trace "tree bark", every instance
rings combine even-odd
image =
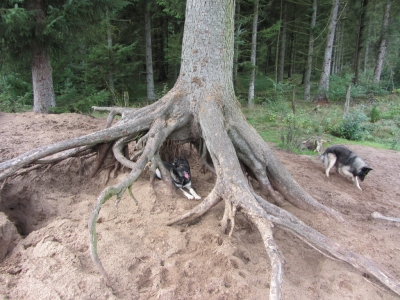
[[[150,5],[150,1],[145,1],[145,26],[146,58],[146,71],[147,93],[147,101],[151,102],[155,101],[154,78],[153,72],[152,53],[151,29]]]
[[[313,0],[312,9],[313,10],[311,20],[311,26],[309,40],[309,46],[307,60],[304,79],[304,98],[305,100],[310,101],[311,80],[312,66],[314,47],[314,39],[315,41],[314,33],[316,24],[317,8],[317,0]]]
[[[49,46],[37,40],[36,40],[31,43],[31,49],[32,53],[31,60],[33,91],[33,111],[39,113],[47,113],[49,109],[56,106],[52,75],[52,70],[50,60]],[[35,11],[34,16],[35,20],[38,24],[38,28],[44,27],[45,18],[46,18],[43,8],[42,0],[29,0],[26,4],[28,10]],[[37,30],[43,30],[42,28]]]
[[[380,37],[379,48],[375,66],[374,71],[374,83],[379,84],[383,66],[384,56],[385,58],[386,46],[386,34],[388,27],[390,15],[391,1],[392,0],[388,0],[386,4],[385,13],[384,13],[382,25]]]
[[[239,22],[240,10],[240,0],[237,0],[236,3],[235,23],[236,30],[235,39],[234,55],[233,68],[233,83],[235,87],[237,83],[238,72],[238,68],[239,50],[240,30],[241,26]]]
[[[254,3],[253,25],[252,30],[252,38],[251,59],[251,63],[252,67],[250,75],[249,89],[248,98],[248,106],[253,108],[254,104],[255,88],[256,64],[256,58],[257,42],[257,38],[258,16],[258,12],[259,0],[255,0]]]
[[[45,113],[49,112],[49,109],[56,106],[55,99],[52,77],[52,67],[51,69],[49,50],[44,46],[36,42],[33,42],[32,47],[32,70],[33,92],[34,100],[33,111],[39,113]]]
[[[332,54],[336,28],[338,13],[340,2],[339,0],[333,0],[333,2],[328,29],[327,40],[325,49],[324,60],[319,82],[318,89],[317,93],[314,98],[314,102],[320,101],[327,100],[327,96],[326,94],[329,89],[329,79],[331,68]]]

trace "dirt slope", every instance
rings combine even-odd
[[[0,264],[0,299],[221,299],[268,299],[270,273],[269,260],[260,237],[243,215],[239,214],[232,239],[222,233],[218,223],[223,214],[223,204],[218,205],[197,222],[188,226],[164,226],[168,220],[195,206],[199,202],[187,200],[181,193],[170,197],[162,182],[156,182],[157,196],[150,187],[147,172],[133,186],[133,193],[138,201],[138,207],[127,193],[116,208],[112,199],[103,206],[97,228],[99,233],[99,254],[115,285],[115,292],[108,288],[89,258],[87,223],[96,198],[104,186],[105,172],[91,180],[78,174],[79,169],[88,170],[90,165],[81,165],[78,160],[71,160],[52,167],[46,171],[34,172],[23,177],[7,181],[0,195],[0,208],[16,226],[24,237]],[[400,186],[399,182],[400,152],[356,146],[349,147],[371,164],[373,170],[361,184],[362,192],[356,189],[349,180],[334,173],[329,180],[324,176],[322,163],[316,157],[301,156],[276,150],[276,154],[302,186],[320,202],[341,212],[347,221],[343,225],[327,218],[299,210],[288,204],[285,208],[321,232],[343,245],[374,260],[400,279],[400,225],[369,218],[374,210],[386,215],[400,217]],[[327,258],[289,233],[276,229],[275,237],[286,259],[283,292],[284,299],[367,299],[399,299],[396,295],[374,283],[348,265]],[[0,113],[0,162],[38,146],[91,132],[104,127],[106,121],[76,114],[54,115],[37,115],[33,113],[13,114]],[[200,196],[205,197],[212,188],[214,179],[210,173],[202,174],[197,159],[191,158],[193,185]],[[125,175],[121,175],[110,182],[118,182]]]

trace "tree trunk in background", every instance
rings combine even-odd
[[[340,67],[341,61],[340,63],[341,43],[341,37],[342,37],[341,33],[344,33],[339,29],[344,27],[339,22],[336,26],[336,32],[333,45],[337,45],[333,47],[332,48],[332,55],[330,72],[330,76],[338,73],[338,71]]]
[[[378,54],[374,71],[374,83],[379,84],[382,71],[383,63],[385,55],[386,49],[386,34],[389,22],[391,4],[391,0],[388,0],[387,2],[382,25],[380,37],[379,47]]]
[[[271,57],[272,59],[272,46],[270,45],[268,46],[267,47],[266,58],[265,71],[265,75],[269,72]]]
[[[338,36],[339,41],[338,42],[337,60],[337,64],[336,73],[342,72],[344,59],[345,51],[345,44],[344,40],[345,32],[345,26],[344,22],[342,22],[340,33]],[[346,10],[344,10],[343,15],[343,19],[346,19],[345,13],[346,15]]]
[[[33,111],[39,113],[47,113],[51,107],[56,107],[52,75],[52,70],[50,60],[49,47],[38,41],[32,41],[31,48],[32,53],[31,58],[32,81],[33,87]],[[34,15],[35,21],[39,24],[45,22],[45,13],[42,8],[43,4],[41,0],[30,0],[26,1],[27,9],[35,12]]]
[[[32,72],[33,92],[34,100],[33,111],[39,113],[47,113],[51,107],[56,107],[52,76],[52,67],[51,69],[49,50],[43,46],[38,43],[34,42],[32,46]]]
[[[113,75],[112,68],[112,58],[113,54],[112,49],[113,45],[112,30],[109,21],[109,13],[108,8],[106,13],[107,19],[107,42],[109,54],[109,63],[108,82],[110,91],[112,95],[112,100],[114,105],[115,103],[115,91]]]
[[[258,16],[258,12],[259,0],[255,0],[254,3],[254,15],[253,20],[252,37],[252,41],[251,60],[252,68],[250,76],[249,88],[248,99],[248,106],[253,108],[254,104],[255,85],[256,65],[256,60],[257,38],[257,34]]]
[[[307,62],[305,70],[304,83],[304,99],[308,101],[310,101],[311,97],[310,98],[311,80],[312,66],[314,47],[314,39],[315,41],[314,33],[316,24],[317,8],[317,0],[313,0],[313,11],[311,21],[311,25],[309,41],[309,47],[308,51]]]
[[[370,45],[370,41],[369,39],[371,35],[371,27],[372,27],[370,22],[368,22],[368,37],[365,42],[364,60],[363,73],[365,75],[366,75],[368,62],[369,51]]]
[[[295,37],[295,33],[293,31],[290,36],[289,56],[290,57],[288,71],[288,79],[291,80],[294,72],[295,53],[294,48]]]
[[[354,68],[354,74],[353,83],[358,85],[360,67],[361,53],[363,48],[362,44],[364,39],[364,35],[365,23],[368,0],[361,0],[361,5],[362,5],[359,22],[359,26],[357,38],[357,47],[355,55]]]
[[[167,33],[167,22],[166,17],[162,16],[156,19],[158,19],[159,28],[160,29],[156,31],[157,40],[156,41],[156,53],[157,57],[156,62],[158,73],[158,77],[157,81],[160,82],[164,82],[168,79],[167,75],[165,59],[165,48],[164,44],[165,36]]]
[[[327,41],[325,50],[323,66],[321,74],[318,88],[318,92],[314,98],[314,102],[319,101],[327,100],[327,96],[326,94],[329,89],[329,79],[331,68],[332,54],[335,35],[335,31],[337,22],[338,13],[340,2],[340,0],[333,0],[333,4],[331,12],[327,38]]]
[[[296,63],[295,59],[296,55],[295,47],[296,37],[296,32],[292,31],[290,35],[290,39],[289,58],[288,79],[290,80],[292,79],[292,75],[296,72],[296,67],[295,69]],[[294,27],[297,27],[296,20],[297,16],[296,11],[297,13],[297,6],[295,2],[294,6],[293,11],[292,23]]]
[[[283,81],[284,70],[285,62],[285,54],[286,44],[287,24],[287,3],[285,0],[283,3],[283,18],[282,22],[283,22],[281,38],[280,53],[279,63],[278,76],[277,83],[282,83]]]
[[[152,62],[152,51],[151,30],[151,26],[150,7],[149,9],[150,2],[146,0],[145,5],[145,30],[146,52],[146,71],[147,93],[147,101],[148,101],[152,102],[156,100],[155,98],[154,83],[153,69]]]

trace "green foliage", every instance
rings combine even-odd
[[[300,133],[299,126],[297,123],[297,116],[295,115],[291,112],[292,113],[287,114],[283,121],[286,126],[282,132],[281,135],[281,143],[278,145],[282,148],[288,151],[294,151],[299,143],[299,137]]]
[[[357,85],[352,84],[353,74],[351,73],[347,73],[343,75],[334,75],[330,76],[330,86],[329,90],[327,94],[328,98],[331,102],[336,102],[340,103],[345,101],[348,86],[351,85],[351,89],[350,94],[352,98],[363,99],[372,96],[376,96],[387,95],[388,91],[381,88],[381,86],[376,84],[372,81],[372,77],[367,74],[367,76],[360,76],[359,81]]]
[[[164,83],[162,86],[162,89],[156,89],[156,99],[160,99],[167,94],[169,90],[168,83]]]
[[[368,121],[368,117],[364,113],[362,110],[355,110],[347,114],[339,126],[333,129],[332,134],[336,136],[350,140],[362,140],[369,136],[369,132],[367,128],[364,123]]]
[[[32,85],[29,83],[23,80],[22,76],[11,75],[1,77],[0,82],[0,111],[10,112],[25,111],[30,110],[32,106]]]
[[[377,122],[381,117],[380,112],[377,106],[378,105],[374,105],[370,113],[370,121],[373,123]]]
[[[108,106],[110,97],[110,92],[104,90],[99,92],[93,91],[88,90],[79,92],[73,87],[69,89],[62,92],[64,93],[57,98],[57,107],[52,108],[50,112],[57,113],[75,112],[82,113],[90,113],[92,109],[92,106]]]
[[[184,19],[186,6],[185,1],[173,0],[157,0],[157,3],[163,7],[164,12],[165,12],[171,16],[173,16],[178,19]]]

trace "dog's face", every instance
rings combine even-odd
[[[357,175],[360,179],[362,181],[364,180],[366,176],[366,175],[373,169],[368,167],[365,167],[361,168],[361,169]]]
[[[186,158],[175,158],[173,164],[174,171],[177,173],[180,178],[184,178],[189,181],[191,177],[190,172],[190,167],[188,162]]]

